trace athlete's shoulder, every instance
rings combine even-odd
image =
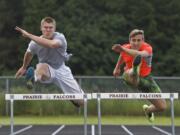
[[[145,47],[149,47],[152,48],[152,47],[149,43],[145,42],[144,42],[141,44]]]
[[[63,37],[64,38],[65,37],[63,33],[58,32],[54,32],[54,37]]]
[[[65,37],[63,33],[58,32],[54,32],[53,35],[53,40],[57,40],[60,41],[61,47],[64,47],[62,46],[66,47],[67,46],[67,42]]]
[[[145,50],[149,52],[150,53],[152,53],[153,50],[151,45],[149,43],[145,42],[143,42],[141,47],[140,50]]]
[[[58,32],[54,32],[53,39],[56,39],[66,42],[66,39],[63,33]]]
[[[34,41],[32,39],[29,43],[29,46],[36,46],[38,44]]]

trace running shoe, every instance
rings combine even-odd
[[[28,89],[32,89],[34,85],[34,68],[33,67],[29,67],[26,72],[25,76],[26,80],[27,80],[26,85]]]
[[[153,112],[147,113],[147,110],[149,106],[146,104],[144,104],[143,107],[143,109],[145,113],[146,118],[147,118],[150,123],[153,123],[155,119],[154,117],[154,113]]]
[[[134,60],[133,62],[133,66],[138,66],[141,62],[141,56],[139,55],[137,55]]]
[[[138,73],[138,67],[141,62],[141,56],[139,55],[137,55],[134,60],[133,63],[133,73],[136,74]]]

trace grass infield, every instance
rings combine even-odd
[[[72,125],[76,125],[83,124],[84,120],[83,116],[54,116],[52,117],[48,116],[44,117],[32,116],[16,116],[14,120],[14,123],[18,125],[40,125],[55,125],[59,124]],[[102,119],[102,124],[109,125],[151,125],[145,117],[141,116],[133,116],[135,117],[127,116],[103,116]],[[157,116],[155,119],[154,125],[171,125],[171,118],[169,117],[163,117]],[[89,123],[87,124],[97,124],[98,122],[97,116],[88,116],[87,122]],[[10,123],[10,118],[8,117],[2,117],[1,115],[0,120],[0,124],[3,125],[9,125]],[[180,117],[176,117],[175,120],[175,124],[176,126],[180,126]]]

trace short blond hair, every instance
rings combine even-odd
[[[129,39],[130,39],[135,36],[138,35],[142,35],[144,39],[144,31],[143,30],[135,29],[131,31],[129,35]]]
[[[41,22],[41,27],[44,22],[50,23],[53,23],[56,28],[56,22],[54,18],[50,17],[46,17],[42,19]]]

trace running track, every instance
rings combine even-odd
[[[19,125],[14,127],[14,135],[84,135],[83,130],[84,129],[83,125],[39,125]],[[171,127],[169,126],[139,126],[119,125],[103,125],[102,128],[102,135],[171,135]],[[97,125],[88,125],[87,130],[88,128],[88,135],[98,135],[98,130]],[[8,126],[0,126],[0,135],[10,135],[10,127]],[[176,135],[180,135],[180,126],[177,126],[175,127]]]

